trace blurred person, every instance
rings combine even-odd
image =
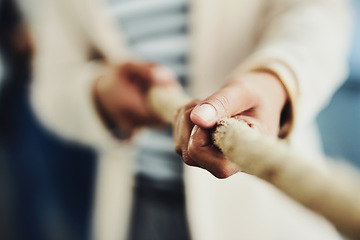
[[[31,74],[32,43],[28,28],[15,2],[11,0],[1,0],[0,5],[0,53],[2,68],[0,91],[0,239],[15,240],[35,239],[39,240],[66,239],[88,239],[88,225],[90,212],[93,171],[95,163],[92,151],[86,148],[71,145],[62,141],[45,131],[35,118],[29,102],[29,89]]]
[[[94,239],[231,239],[342,239],[326,220],[296,203],[266,183],[246,174],[238,173],[238,169],[222,157],[209,142],[206,130],[212,127],[220,117],[236,117],[249,122],[265,134],[287,138],[293,130],[290,140],[295,148],[308,152],[315,150],[317,145],[313,129],[314,118],[346,75],[346,61],[349,30],[349,18],[346,3],[340,0],[324,1],[293,0],[289,1],[194,1],[112,1],[112,12],[120,14],[123,35],[119,34],[100,1],[67,1],[54,0],[42,2],[41,10],[29,17],[35,41],[36,51],[32,100],[39,117],[46,126],[64,138],[94,147],[100,154],[94,216]],[[132,161],[128,154],[126,139],[139,127],[162,124],[147,107],[146,94],[150,87],[157,85],[177,87],[174,75],[161,65],[179,59],[192,70],[180,77],[195,96],[206,99],[194,101],[180,110],[174,123],[176,149],[187,164],[198,168],[185,167],[183,179],[181,162],[171,151],[170,137],[158,132],[152,132],[140,140],[136,174],[133,209],[130,223],[133,177]],[[142,26],[165,12],[169,15],[180,12],[183,17],[191,19],[189,30],[181,23],[182,35],[190,36],[191,52],[186,42],[155,41],[161,36],[178,31],[169,27],[167,33],[157,34]],[[147,42],[146,34],[152,35],[153,42]],[[124,36],[130,40],[128,47],[123,41]],[[219,178],[228,178],[220,181],[202,168]],[[164,18],[156,23],[168,23]],[[148,64],[149,59],[159,64]]]

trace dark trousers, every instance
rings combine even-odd
[[[168,182],[156,180],[141,175],[136,177],[136,186],[134,192],[134,201],[129,239],[132,240],[190,240],[186,218],[185,207],[184,186],[182,182]]]

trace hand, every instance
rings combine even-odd
[[[174,75],[171,71],[166,68],[150,63],[128,62],[115,67],[108,67],[105,75],[96,81],[94,88],[94,92],[95,100],[97,104],[98,110],[104,121],[110,127],[120,128],[123,136],[129,137],[136,128],[147,125],[156,125],[161,124],[161,120],[152,113],[147,104],[147,91],[153,86],[177,86],[178,84]]]
[[[214,127],[220,118],[229,117],[233,117],[246,122],[252,127],[257,129],[262,133],[275,136],[279,134],[281,113],[287,99],[287,94],[285,89],[277,76],[269,72],[264,71],[249,73],[233,78],[222,88],[214,94],[203,101],[194,101],[180,109],[176,115],[174,123],[174,130],[175,150],[182,156],[186,164],[203,168],[209,171],[215,176],[219,178],[226,178],[240,171],[233,163],[225,159],[221,153],[212,143],[208,129]]]

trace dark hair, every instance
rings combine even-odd
[[[21,15],[17,6],[14,0],[0,0],[0,52],[5,73],[2,77],[2,83],[0,87],[0,140],[12,134],[10,133],[14,128],[14,123],[17,118],[16,116],[17,108],[13,107],[19,102],[19,98],[27,88],[30,80],[30,51],[18,48],[18,41],[25,35],[20,34],[24,30]]]
[[[0,51],[2,55],[5,59],[18,54],[14,41],[16,34],[20,27],[22,23],[21,15],[16,4],[14,0],[0,0]]]

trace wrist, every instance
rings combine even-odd
[[[124,129],[114,116],[115,114],[111,106],[112,104],[109,98],[109,93],[104,86],[104,81],[103,77],[101,77],[95,81],[93,90],[93,94],[94,104],[98,114],[104,125],[111,133],[115,137],[118,139],[123,140],[129,139],[132,135],[132,131]]]
[[[280,110],[279,128],[278,138],[284,138],[288,137],[289,133],[291,130],[293,122],[293,115],[292,111],[293,111],[290,97],[286,87],[283,83],[278,75],[274,72],[270,70],[266,69],[261,70],[256,70],[256,73],[261,74],[266,82],[271,85],[266,92],[270,94],[269,99],[272,99],[273,103],[277,106],[281,106]]]
[[[262,83],[263,87],[260,89],[263,90],[264,96],[268,96],[268,100],[272,100],[272,102],[278,106],[281,106],[281,109],[283,109],[286,103],[289,99],[286,88],[285,87],[279,77],[273,72],[269,70],[259,70],[255,72],[254,73],[258,75],[259,79]]]
[[[261,119],[264,124],[270,127],[272,134],[283,137],[282,127],[287,123],[288,118],[283,116],[288,116],[289,104],[289,97],[286,89],[277,75],[270,71],[266,70],[259,70],[245,73],[235,77],[226,85],[232,88],[246,89],[245,91],[241,91],[253,99],[253,107],[249,114],[258,119]]]
[[[92,94],[93,92],[93,97],[94,105],[98,114],[102,120],[104,124],[108,129],[112,129],[115,125],[115,121],[112,119],[109,107],[107,103],[108,102],[107,97],[107,95],[104,87],[103,86],[103,80],[104,82],[103,76],[97,79],[94,83],[93,89]]]
[[[285,105],[289,98],[285,87],[282,83],[278,76],[274,73],[270,71],[266,70],[256,70],[258,71],[249,72],[233,78],[233,81],[230,81],[229,85],[235,84],[239,84],[243,87],[247,88],[249,93],[257,95],[256,96],[262,104],[272,104],[272,106],[275,106],[281,110]]]
[[[281,115],[281,127],[279,135],[280,138],[288,138],[293,130],[295,123],[295,115],[297,111],[297,108],[299,96],[299,88],[296,74],[293,68],[288,64],[280,60],[274,58],[260,57],[254,57],[250,58],[242,64],[233,72],[233,76],[246,75],[252,73],[266,72],[275,76],[284,87],[286,95],[285,105],[284,106]]]

